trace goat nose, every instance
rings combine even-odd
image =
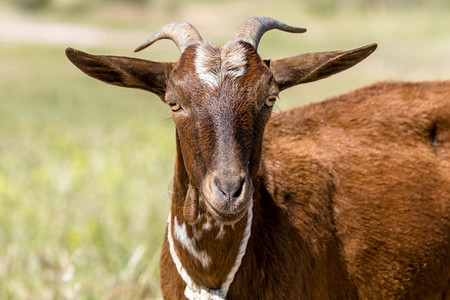
[[[234,178],[230,178],[222,179],[216,178],[214,179],[214,183],[216,187],[217,192],[222,199],[226,201],[232,201],[238,198],[242,193],[245,180],[243,177],[236,177]]]

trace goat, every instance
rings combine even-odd
[[[167,299],[376,299],[450,299],[450,81],[411,83],[388,82],[375,84],[323,102],[270,115],[280,91],[295,85],[325,78],[355,65],[374,51],[376,43],[352,50],[305,54],[283,59],[262,60],[257,53],[258,43],[265,32],[272,29],[301,33],[306,29],[290,26],[268,17],[250,17],[240,22],[234,39],[218,48],[206,42],[189,22],[175,22],[165,26],[135,50],[141,50],[164,37],[174,41],[182,53],[178,62],[157,62],[125,57],[93,55],[69,48],[65,51],[69,59],[86,74],[110,84],[147,90],[159,96],[171,109],[176,128],[176,155],[172,203],[160,261],[162,294]]]

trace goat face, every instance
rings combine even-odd
[[[184,22],[174,22],[165,26],[135,50],[140,50],[163,38],[172,39],[183,53],[177,63],[164,63],[124,57],[92,55],[68,48],[65,53],[73,63],[88,75],[110,84],[148,90],[158,95],[173,111],[172,115],[176,125],[178,154],[177,161],[184,169],[188,179],[183,182],[185,195],[184,213],[187,220],[195,221],[196,209],[199,200],[203,200],[209,212],[221,223],[232,224],[238,221],[245,213],[253,192],[253,181],[257,172],[261,155],[262,139],[264,129],[279,91],[294,85],[321,79],[351,67],[372,53],[377,48],[375,44],[348,51],[338,51],[306,54],[283,59],[263,61],[256,52],[259,40],[265,31],[275,28],[292,32],[305,32],[303,28],[292,27],[267,17],[252,17],[242,21],[233,40],[219,48],[204,42],[193,26]]]
[[[259,163],[263,130],[269,118],[273,104],[279,91],[274,79],[267,65],[261,60],[253,47],[245,42],[237,42],[231,41],[219,49],[207,43],[200,43],[186,49],[168,82],[164,101],[172,108],[172,115],[176,125],[178,139],[184,162],[191,184],[199,189],[199,196],[203,199],[211,214],[224,223],[233,223],[244,214],[251,198],[253,190],[252,178],[256,174]]]

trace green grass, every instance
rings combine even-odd
[[[152,299],[160,296],[158,273],[159,253],[170,203],[167,190],[170,184],[175,146],[174,129],[168,110],[157,97],[145,92],[107,86],[82,74],[64,57],[64,47],[0,43],[0,299]],[[122,14],[123,4],[118,4],[91,11],[75,11],[69,21],[125,30],[148,29],[149,32],[174,19],[187,19],[196,25],[203,36],[214,43],[222,43],[231,38],[238,21],[247,15],[270,15],[292,24],[307,27],[309,31],[303,35],[293,35],[274,31],[266,34],[260,45],[260,52],[264,58],[290,56],[305,52],[352,48],[377,41],[381,46],[369,59],[352,69],[329,79],[288,90],[281,94],[278,109],[296,106],[350,90],[371,82],[386,79],[419,80],[450,77],[450,49],[448,9],[408,8],[404,14],[401,9],[388,7],[376,9],[335,9],[319,14],[316,7],[301,5],[299,1],[219,2],[196,1],[176,7],[176,0],[169,10],[161,4],[143,9],[130,7]],[[136,56],[157,60],[178,56],[178,50],[169,42],[161,42]],[[130,50],[137,45],[122,45],[118,48],[84,49],[91,52],[135,56]],[[55,9],[28,16],[37,20],[63,21],[69,13],[56,14]]]
[[[98,299],[111,293],[123,293],[119,298],[136,298],[140,295],[155,296],[159,294],[158,273],[159,250],[170,201],[167,193],[174,153],[173,128],[163,105],[158,99],[143,92],[122,90],[114,87],[107,88],[80,75],[66,60],[61,48],[9,46],[4,45],[0,48],[1,78],[2,104],[0,108],[0,246],[0,299],[72,299]]]

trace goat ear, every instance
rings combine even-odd
[[[127,57],[111,56],[93,55],[77,50],[70,48],[66,48],[66,55],[70,61],[82,71],[88,75],[109,84],[125,87],[137,88],[146,90],[154,93],[163,98],[165,93],[167,81],[170,73],[175,63],[161,62],[157,62]]]
[[[361,61],[375,51],[377,44],[371,44],[360,48],[346,51],[336,51],[312,53],[303,54],[293,57],[281,59],[275,59],[268,62],[270,69],[273,74],[278,85],[281,91],[282,90],[298,84],[315,81],[330,76],[353,66]]]

